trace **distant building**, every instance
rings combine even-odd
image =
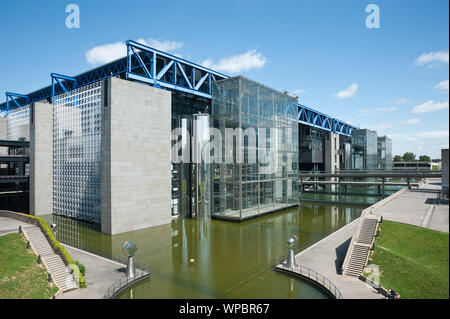
[[[396,170],[431,170],[431,162],[427,161],[400,161],[398,162],[393,162],[393,169]]]

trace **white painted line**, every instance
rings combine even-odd
[[[422,227],[428,227],[430,220],[435,208],[435,205],[430,205],[427,210],[426,215],[425,215],[422,223]]]

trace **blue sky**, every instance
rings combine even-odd
[[[240,74],[277,89],[298,93],[301,103],[363,128],[370,128],[393,139],[394,153],[412,152],[440,158],[440,148],[448,147],[449,131],[448,87],[449,5],[447,0],[419,1],[415,0],[377,1],[344,0],[312,1],[259,1],[255,0],[205,1],[127,1],[73,0],[19,1],[0,1],[0,30],[2,41],[0,53],[0,95],[7,91],[25,94],[50,84],[50,72],[75,75],[85,71],[120,53],[123,47],[120,43],[128,39],[139,40],[231,75]],[[67,14],[64,8],[72,2],[80,7],[80,29],[68,29],[65,24]],[[368,29],[365,24],[367,4],[376,3],[380,9],[380,28]]]

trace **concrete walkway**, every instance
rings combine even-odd
[[[64,245],[64,246],[73,260],[77,260],[86,266],[86,271],[85,277],[87,284],[87,288],[70,291],[56,297],[56,299],[102,299],[105,293],[110,286],[121,279],[125,277],[125,272],[126,266],[122,264],[102,257],[91,253],[86,252],[70,246]]]
[[[430,179],[427,183],[422,185],[418,188],[413,188],[403,193],[394,199],[376,209],[373,213],[379,216],[383,216],[384,219],[397,222],[428,228],[449,233],[449,208],[448,201],[444,202],[437,199],[441,189],[441,179]]]
[[[340,268],[345,258],[346,253],[352,237],[355,232],[359,222],[359,218],[313,245],[297,254],[295,257],[297,264],[307,267],[319,273],[324,276],[334,284],[340,291],[344,299],[384,299],[383,295],[379,294],[376,290],[370,287],[356,277],[345,276],[341,274]]]
[[[0,217],[0,235],[16,232],[17,233],[20,225],[25,229],[35,227],[34,225],[23,222],[13,219],[4,217]]]

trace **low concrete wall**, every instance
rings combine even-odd
[[[23,222],[31,224],[37,226],[39,225],[39,221],[35,219],[13,212],[12,211],[0,210],[0,217],[4,217],[14,219]]]

